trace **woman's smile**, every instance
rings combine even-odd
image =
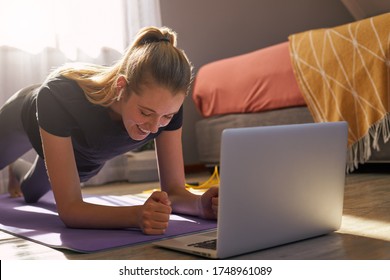
[[[146,130],[141,127],[139,126],[141,125],[136,125],[139,130],[141,133],[141,134],[146,135],[147,135],[151,132],[148,130]]]

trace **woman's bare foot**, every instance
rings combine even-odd
[[[21,189],[19,180],[17,178],[14,173],[12,169],[12,165],[11,164],[8,168],[8,191],[10,195],[10,197],[14,198],[23,196]]]

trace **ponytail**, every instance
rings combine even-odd
[[[67,64],[53,72],[51,77],[60,75],[76,81],[83,90],[87,98],[90,102],[104,106],[109,106],[114,102],[115,98],[118,78],[122,76],[126,79],[128,88],[127,94],[133,93],[138,94],[142,93],[141,87],[152,83],[170,90],[174,95],[183,92],[187,94],[191,85],[192,79],[192,66],[183,50],[177,48],[177,34],[168,28],[147,27],[139,31],[134,41],[126,51],[122,59],[110,67],[100,66],[92,64],[78,63]]]

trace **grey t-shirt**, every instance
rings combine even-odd
[[[26,96],[22,112],[22,119],[24,127],[34,148],[41,157],[44,158],[41,140],[39,132],[39,126],[51,134],[62,137],[71,137],[78,171],[81,181],[85,181],[97,174],[106,161],[116,156],[143,146],[146,143],[155,138],[164,130],[174,130],[178,129],[182,126],[183,108],[181,107],[179,111],[173,118],[168,125],[159,129],[157,133],[149,134],[144,140],[138,141],[130,138],[122,122],[112,120],[109,114],[109,109],[99,105],[95,105],[87,100],[82,90],[75,81],[62,77],[57,77],[46,82]]]

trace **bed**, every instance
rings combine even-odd
[[[224,128],[334,121],[347,121],[349,125],[348,150],[348,171],[353,171],[366,162],[390,162],[390,145],[385,145],[390,137],[389,105],[390,87],[389,83],[390,63],[389,47],[390,35],[390,13],[381,15],[333,28],[311,30],[289,36],[288,41],[249,53],[216,61],[200,67],[195,79],[192,97],[195,104],[203,118],[196,123],[196,135],[200,162],[209,165],[219,164],[220,136]]]

